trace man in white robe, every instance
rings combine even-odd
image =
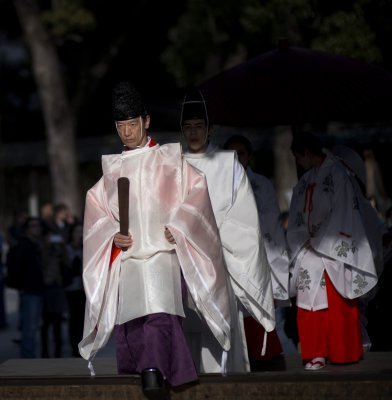
[[[223,247],[223,252],[230,282],[234,294],[232,304],[232,349],[228,356],[227,372],[245,372],[250,370],[243,321],[243,314],[251,315],[255,319],[269,332],[275,328],[274,309],[270,271],[258,220],[257,209],[252,189],[246,174],[233,151],[220,151],[208,142],[209,132],[208,117],[204,101],[199,91],[187,95],[183,106],[181,118],[181,128],[188,147],[185,158],[189,163],[205,173],[212,205]],[[196,359],[200,358],[200,371],[205,372],[221,372],[220,345],[196,320],[193,326],[185,326],[186,333],[192,332],[196,345],[191,346],[201,353]],[[260,352],[266,347],[260,338]]]
[[[285,316],[285,308],[290,305],[289,294],[289,264],[286,239],[284,230],[280,218],[281,214],[275,190],[271,181],[266,177],[253,171],[250,164],[253,151],[251,142],[244,136],[240,135],[233,135],[224,143],[224,149],[235,150],[239,161],[245,169],[254,193],[259,216],[260,228],[263,236],[267,256],[271,269],[271,277],[276,310],[276,332],[279,338],[282,348],[271,349],[271,356],[280,354],[282,350],[286,354],[295,353],[296,349],[292,340],[288,338],[284,330]]]
[[[128,82],[118,84],[114,91],[114,116],[118,133],[126,149],[122,153],[102,157],[103,178],[87,193],[84,226],[83,280],[87,299],[83,340],[79,343],[80,355],[90,361],[106,343],[115,327],[118,365],[119,373],[139,373],[147,377],[142,383],[146,395],[161,395],[163,377],[169,384],[175,386],[197,379],[197,374],[183,335],[181,324],[184,316],[182,288],[182,276],[197,311],[225,351],[230,349],[230,309],[220,240],[212,210],[204,175],[183,160],[181,146],[177,144],[160,146],[146,135],[150,120],[139,94]],[[119,209],[117,183],[119,177],[129,177],[129,235],[119,233]],[[151,370],[154,374],[155,384],[149,386]],[[168,234],[175,240],[176,244],[169,243]]]
[[[357,299],[371,290],[377,284],[377,276],[371,247],[360,211],[361,198],[359,193],[354,187],[348,171],[341,162],[331,155],[323,152],[319,141],[314,135],[302,133],[293,139],[292,150],[298,165],[307,170],[303,175],[294,189],[290,207],[287,239],[291,254],[291,294],[297,297],[298,313],[298,325],[302,356],[306,362],[305,369],[316,370],[324,367],[327,359],[331,362],[339,363],[356,362],[362,357],[362,346],[359,311]]]

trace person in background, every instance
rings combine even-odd
[[[264,238],[264,242],[268,261],[271,268],[271,273],[273,292],[275,303],[276,313],[277,333],[284,352],[287,354],[296,352],[293,342],[287,337],[284,330],[285,316],[285,307],[290,306],[289,293],[289,264],[285,232],[281,223],[281,214],[275,190],[271,181],[263,175],[255,173],[250,166],[253,150],[251,142],[244,136],[240,135],[233,135],[227,139],[224,145],[224,149],[236,151],[240,162],[244,168],[251,184],[255,197],[260,225],[261,232]]]
[[[365,226],[360,211],[364,199],[360,192],[355,189],[349,173],[339,160],[331,154],[324,152],[320,141],[315,135],[308,133],[299,133],[293,139],[291,149],[298,165],[306,171],[301,177],[294,189],[290,207],[287,237],[291,258],[291,289],[297,300],[297,319],[302,358],[304,361],[306,370],[313,371],[325,367],[327,360],[332,363],[348,363],[357,362],[362,358],[363,352],[358,298],[369,292],[377,283],[377,273],[374,263],[371,245],[368,240]]]
[[[376,271],[379,279],[378,284],[375,288],[360,298],[361,322],[362,339],[364,350],[367,351],[372,347],[372,342],[367,330],[368,320],[368,307],[369,303],[375,296],[380,286],[382,274],[385,262],[387,262],[392,236],[389,231],[386,223],[377,209],[372,203],[372,199],[366,199],[367,187],[367,182],[366,167],[364,161],[357,152],[345,145],[335,145],[331,150],[332,154],[340,161],[347,170],[352,182],[354,189],[358,192],[358,196],[364,200],[359,203],[360,214],[363,220],[367,237],[371,246]]]
[[[201,93],[197,90],[190,90],[185,97],[182,108],[180,123],[187,150],[184,154],[185,160],[204,173],[206,177],[212,206],[222,242],[225,261],[230,285],[235,296],[232,306],[233,340],[237,344],[233,346],[227,364],[227,372],[247,372],[252,368],[248,356],[249,350],[244,332],[244,315],[252,317],[266,329],[258,339],[255,348],[258,355],[265,352],[267,336],[263,333],[273,331],[275,324],[275,314],[271,282],[270,270],[261,234],[254,195],[249,180],[234,151],[221,151],[209,142],[210,126],[206,104]],[[206,330],[203,324],[197,324],[197,315],[189,328],[192,340],[200,342],[193,346],[199,354],[193,354],[196,360],[200,359],[200,371],[205,372],[221,372],[221,354],[217,343]],[[191,314],[187,316],[186,323],[190,321]]]
[[[20,209],[14,212],[13,220],[12,224],[8,227],[6,239],[8,244],[9,248],[15,246],[24,235],[24,229],[23,227],[26,221],[29,217],[28,212],[24,209]]]
[[[23,226],[24,233],[17,244],[10,249],[7,255],[7,285],[16,289],[19,291],[20,305],[21,343],[21,358],[37,358],[36,346],[37,336],[41,322],[43,301],[44,285],[43,270],[44,272],[44,242],[42,225],[40,219],[35,217],[28,217]]]
[[[1,231],[0,234],[0,330],[6,328],[7,326],[7,317],[6,313],[5,296],[5,274],[3,260],[3,251],[4,239]]]
[[[40,208],[40,217],[44,227],[44,229],[49,230],[51,225],[53,224],[53,217],[54,215],[53,204],[49,202],[45,202]]]
[[[9,252],[12,248],[18,244],[21,239],[25,236],[24,227],[25,222],[29,217],[28,211],[22,208],[15,211],[13,215],[13,222],[8,228],[6,232],[6,237],[7,251]],[[19,306],[19,313],[18,330],[21,331],[21,304],[20,291],[18,300]],[[8,268],[7,266],[6,286],[14,288],[12,280],[14,279],[9,279]],[[20,344],[22,340],[18,337],[11,340],[15,343]]]
[[[61,236],[50,231],[44,233],[44,252],[43,277],[44,281],[43,304],[41,334],[41,346],[42,358],[47,358],[52,355],[56,358],[62,357],[62,346],[63,342],[62,327],[63,318],[67,309],[67,303],[65,291],[65,287],[70,283],[71,269],[67,252],[66,245]],[[50,328],[52,328],[54,343],[54,350],[52,353],[50,338]]]
[[[62,203],[54,204],[53,211],[53,217],[47,226],[49,231],[51,231],[52,237],[56,236],[59,237],[55,240],[61,240],[64,244],[68,242],[70,235],[70,231],[73,223],[73,219],[70,223],[70,211],[68,206]]]
[[[78,343],[82,340],[83,331],[85,300],[85,295],[83,287],[82,275],[83,255],[83,225],[77,223],[71,228],[70,235],[70,241],[66,244],[71,271],[71,283],[65,288],[66,292],[68,308],[68,314],[69,318],[68,323],[68,333],[73,356],[78,357],[80,356],[78,347]]]

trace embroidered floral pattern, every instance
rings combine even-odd
[[[274,294],[274,298],[279,299],[285,299],[285,291],[280,286],[276,286],[278,287],[275,287]]]
[[[300,212],[298,212],[296,217],[295,219],[295,223],[297,227],[299,227],[303,225],[304,225],[304,221],[303,214]]]
[[[323,275],[321,280],[320,282],[320,286],[322,289],[326,289],[326,283],[324,275]]]
[[[360,295],[364,294],[363,290],[368,284],[365,277],[363,275],[357,274],[353,282],[354,286],[355,284],[357,288],[353,290],[356,295]]]
[[[310,290],[310,285],[311,281],[309,273],[307,269],[302,269],[301,267],[298,277],[298,281],[297,285],[298,289],[299,290],[303,292],[307,289],[308,290]]]
[[[347,256],[350,251],[354,254],[358,249],[353,240],[351,243],[351,244],[343,240],[339,246],[335,247],[335,251],[337,252],[337,256],[339,257],[343,257],[347,258]]]
[[[334,183],[333,178],[331,173],[329,173],[324,179],[322,183],[323,187],[323,191],[327,193],[334,193]]]
[[[285,257],[286,255],[288,258],[289,252],[287,248],[286,248],[284,248],[281,252],[281,256]]]

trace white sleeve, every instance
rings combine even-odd
[[[223,248],[224,256],[232,285],[237,298],[251,315],[263,325],[267,332],[273,330],[275,326],[275,317],[270,270],[266,255],[263,241],[261,236],[256,205],[253,192],[248,178],[241,165],[242,176],[235,193],[232,206],[228,211],[220,228],[220,232]]]
[[[233,192],[236,193],[237,193],[239,187],[243,176],[245,173],[245,171],[243,167],[238,160],[236,154],[235,156],[233,168]]]

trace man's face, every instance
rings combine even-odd
[[[187,143],[188,149],[190,153],[204,153],[208,146],[208,142],[207,138],[208,134],[208,130],[204,119],[194,119],[192,120],[186,120],[183,122],[182,129],[185,139]]]
[[[242,166],[243,166],[245,170],[249,164],[250,159],[250,155],[247,150],[245,146],[241,143],[233,143],[228,146],[228,150],[235,150],[237,153],[238,159]]]
[[[116,121],[116,125],[117,131],[124,145],[131,149],[144,146],[147,141],[147,134],[146,129],[148,129],[150,122],[150,117],[147,115],[145,119],[139,117],[127,120],[121,121]]]

